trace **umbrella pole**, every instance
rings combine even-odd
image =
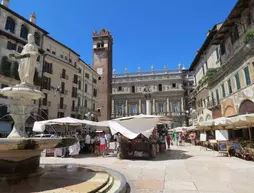
[[[252,140],[251,127],[248,127],[249,134],[250,142],[250,146],[252,149]]]

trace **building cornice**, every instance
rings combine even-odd
[[[48,32],[41,28],[37,25],[31,22],[27,19],[15,12],[1,4],[0,3],[0,8],[1,8],[17,17],[25,22],[39,30],[45,34],[48,34]]]

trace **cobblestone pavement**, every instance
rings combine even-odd
[[[45,157],[41,158],[41,163],[73,163],[99,165],[117,170],[123,173],[126,177],[131,187],[131,192],[134,193],[254,193],[254,162],[245,161],[237,158],[224,157],[213,151],[203,149],[198,146],[192,146],[187,144],[184,146],[173,146],[172,149],[164,154],[158,155],[154,160],[120,160],[112,155],[104,158],[100,157],[95,157],[86,155],[82,155],[77,158],[51,158]]]

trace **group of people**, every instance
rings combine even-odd
[[[83,152],[88,153],[94,153],[97,155],[102,155],[103,157],[106,156],[104,155],[109,153],[110,144],[111,140],[112,137],[111,137],[110,133],[105,133],[104,131],[102,132],[94,134],[96,135],[91,136],[91,133],[86,134],[84,142],[82,147],[83,151]]]

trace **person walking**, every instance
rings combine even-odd
[[[167,139],[168,148],[170,151],[171,138],[170,134],[169,136],[168,134]]]
[[[88,153],[89,152],[90,154],[91,137],[89,133],[88,133],[85,138],[85,152]]]
[[[178,138],[178,145],[180,146],[182,143],[182,138],[181,133],[179,133]]]
[[[105,133],[102,133],[100,137],[100,151],[102,156],[104,157],[105,156],[106,146],[107,141],[106,143]]]

